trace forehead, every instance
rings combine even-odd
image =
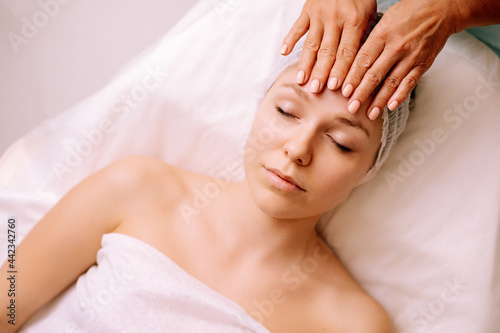
[[[289,66],[282,71],[269,90],[270,93],[272,90],[274,95],[280,93],[295,95],[301,102],[311,106],[313,108],[319,108],[324,109],[329,113],[335,116],[340,116],[345,118],[354,123],[360,123],[370,132],[375,132],[375,137],[380,137],[382,129],[382,117],[378,117],[375,121],[368,119],[367,114],[367,108],[371,102],[372,98],[362,105],[355,114],[351,114],[348,110],[348,103],[349,99],[343,96],[340,90],[332,91],[326,88],[319,94],[310,93],[309,88],[310,81],[303,85],[298,85],[295,80],[295,75],[297,71],[298,63]]]

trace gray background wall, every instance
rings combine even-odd
[[[42,121],[62,111],[98,90],[129,60],[158,39],[184,15],[198,0],[151,0],[131,1],[107,0],[0,0],[0,155],[18,138],[24,135]]]

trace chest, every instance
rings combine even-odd
[[[209,220],[198,218],[187,221],[180,212],[150,211],[147,216],[142,216],[140,221],[124,224],[118,232],[124,233],[136,238],[154,247],[178,265],[182,270],[207,287],[238,305],[255,320],[272,332],[314,332],[311,328],[319,323],[318,308],[322,308],[318,299],[319,289],[316,282],[317,275],[320,270],[316,264],[288,265],[278,267],[264,266],[259,263],[227,250],[221,243],[219,234],[213,231]]]

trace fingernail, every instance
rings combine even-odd
[[[395,100],[391,102],[389,106],[389,109],[392,111],[396,109],[399,104],[397,100]]]
[[[345,86],[342,92],[343,96],[345,97],[349,97],[353,91],[353,86],[350,84],[349,84]]]
[[[287,50],[287,45],[285,44],[283,44],[281,50],[281,54],[286,54]]]
[[[304,79],[305,75],[305,72],[302,70],[301,70],[297,73],[296,78],[296,82],[299,84],[303,84]]]
[[[370,120],[374,120],[379,116],[380,112],[380,108],[376,107],[375,107],[371,109],[368,116]]]
[[[360,106],[360,102],[357,100],[353,100],[355,101],[352,101],[348,107],[349,112],[353,114],[358,110]]]
[[[319,80],[316,79],[312,81],[310,85],[310,92],[312,93],[316,93],[318,92],[320,87],[320,83]]]
[[[331,77],[328,83],[328,88],[331,90],[335,90],[338,82],[338,79],[336,77],[332,77],[332,79]]]

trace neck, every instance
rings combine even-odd
[[[310,254],[317,244],[317,233],[315,229],[319,216],[303,218],[277,218],[269,215],[258,207],[254,201],[247,183],[246,179],[240,183],[231,183],[224,192],[224,213],[219,220],[223,224],[219,230],[224,230],[224,238],[238,251],[251,250],[252,255],[257,256],[259,261],[303,258]]]

